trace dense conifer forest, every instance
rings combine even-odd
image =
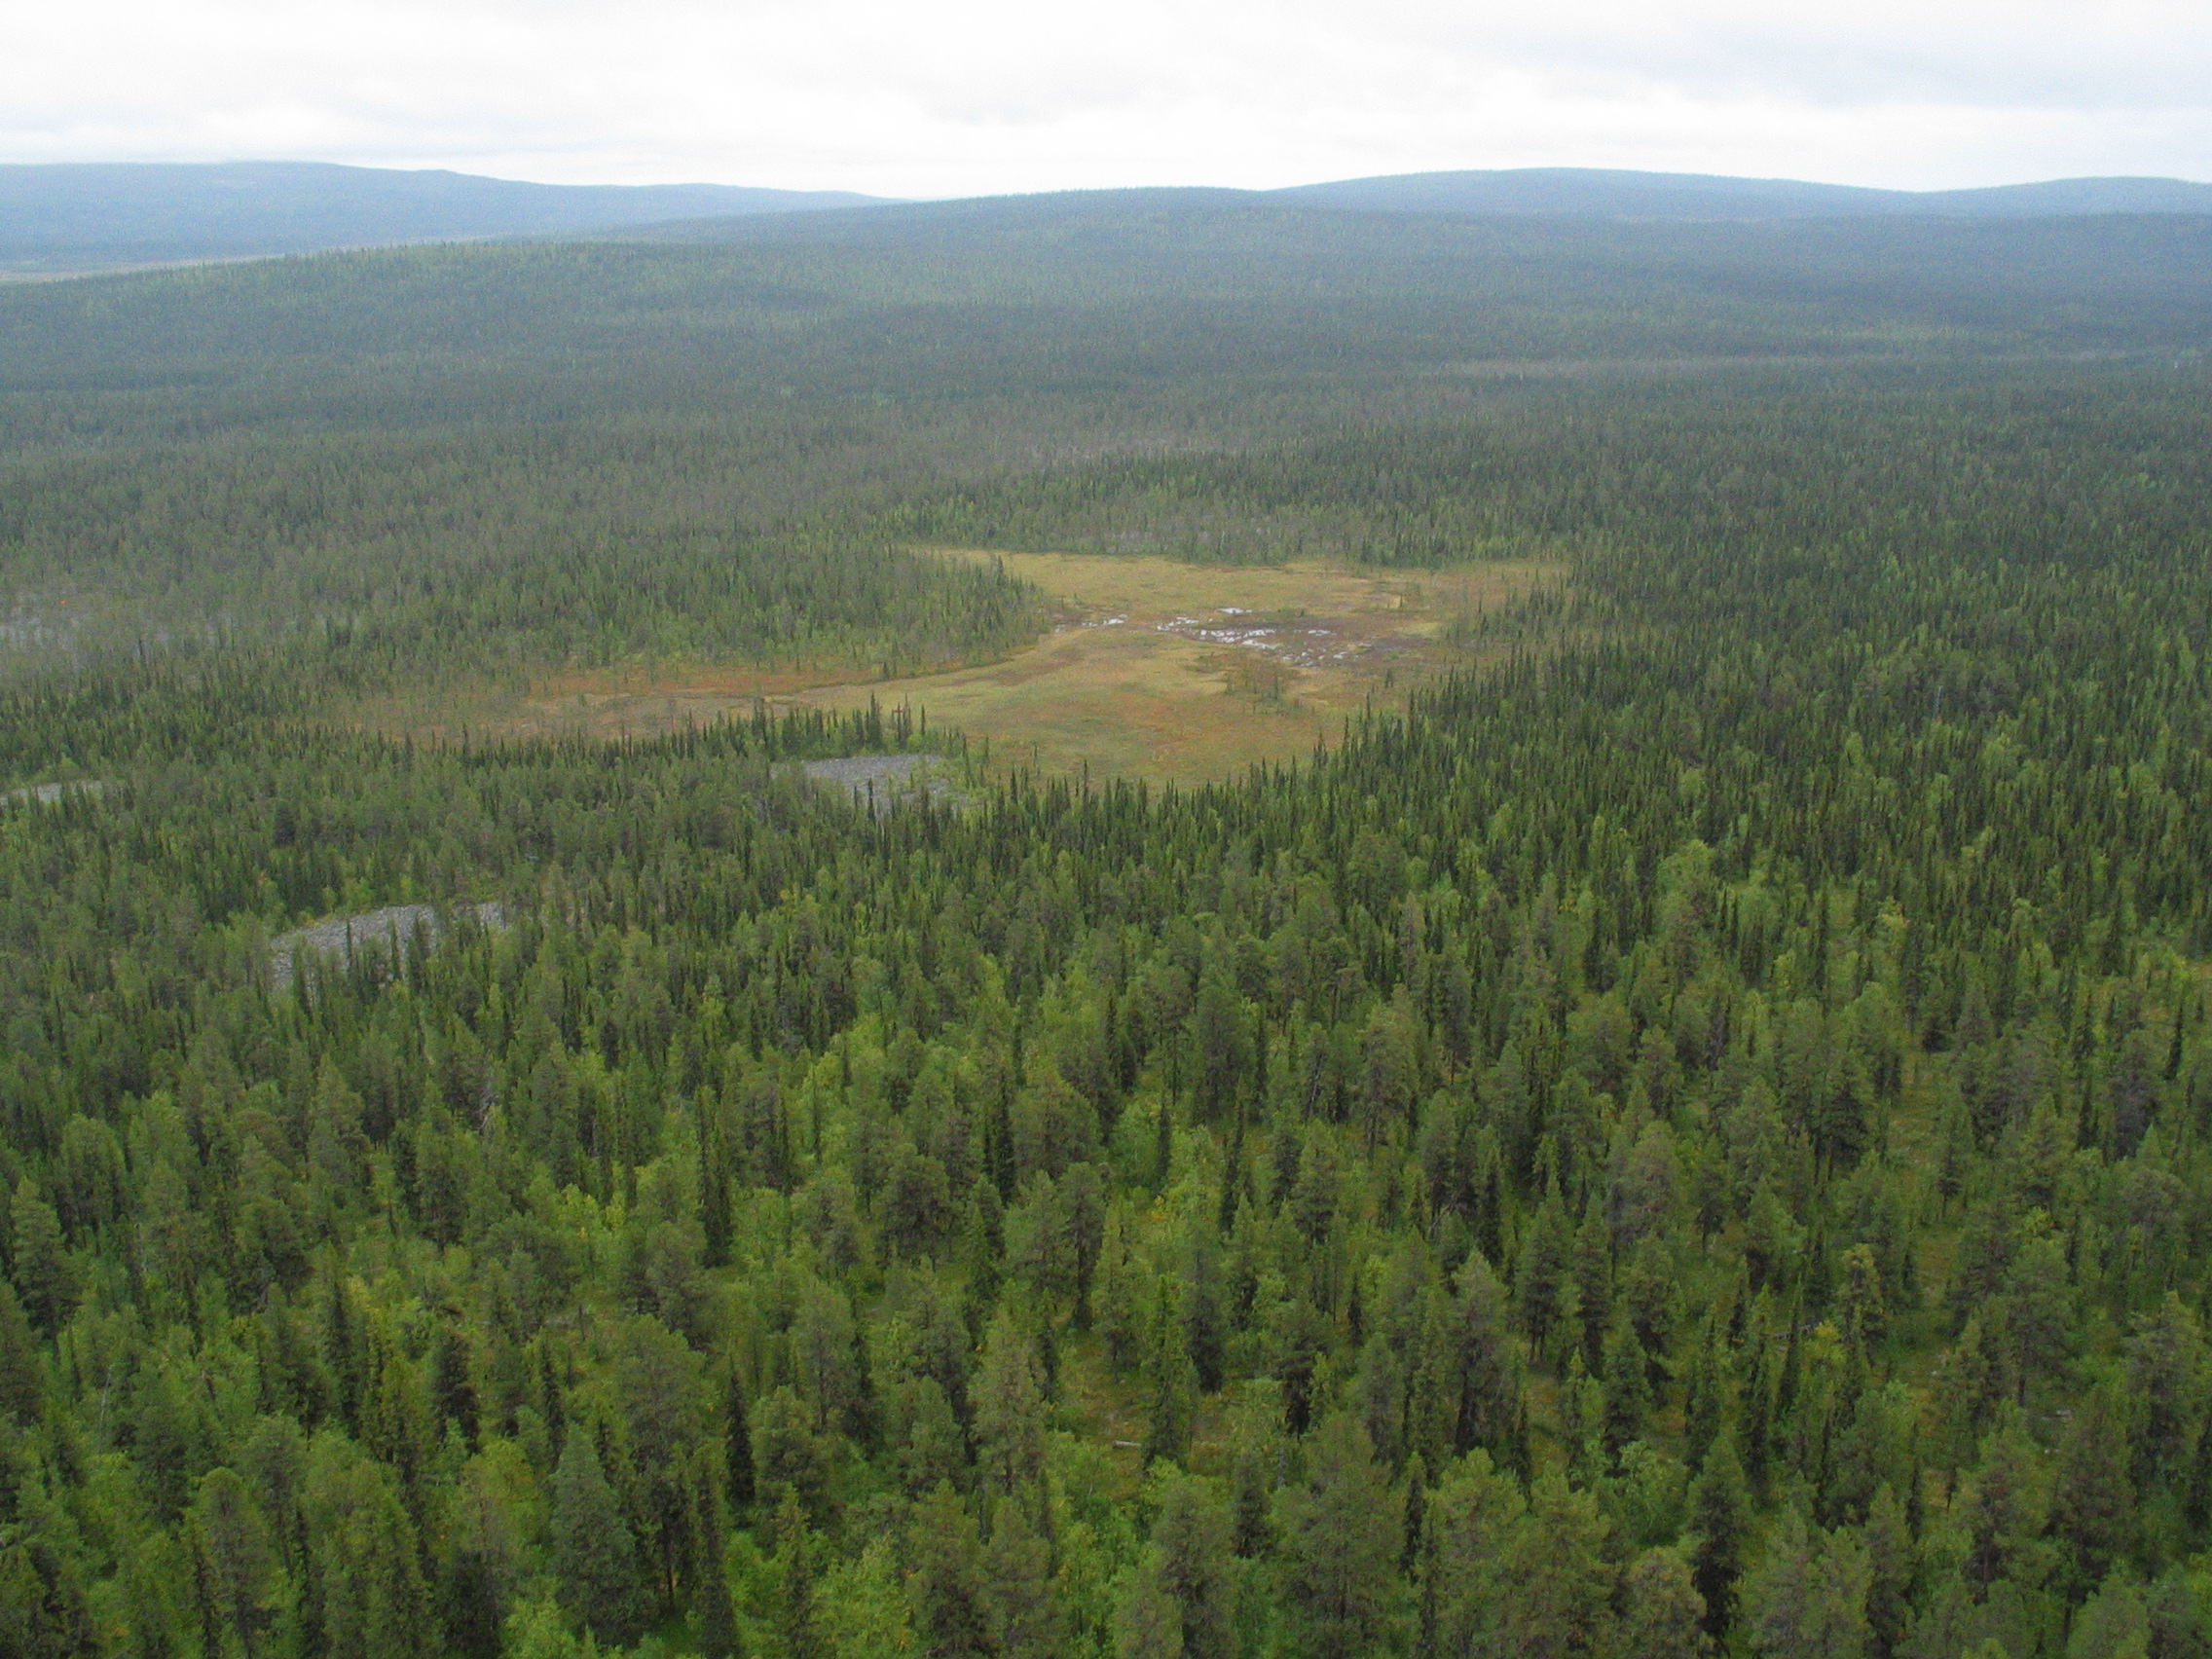
[[[1101,203],[972,227],[950,210],[659,242],[361,254],[0,291],[0,1653],[31,1659],[568,1659],[615,1653],[776,1659],[2194,1659],[2212,1652],[2212,337],[2198,219],[1799,230],[1540,229]],[[742,719],[654,740],[416,743],[360,729],[354,700],[387,687],[648,661],[916,664],[990,658],[1046,626],[1038,595],[946,545],[1429,567],[1535,552],[1567,562],[1568,585],[1492,622],[1502,659],[1376,710],[1311,761],[1196,791],[993,770],[915,710]],[[965,791],[875,811],[806,784],[794,761],[919,748],[939,752]],[[271,942],[300,923],[420,903],[444,919],[277,975]]]

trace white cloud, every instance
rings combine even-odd
[[[2212,176],[2212,8],[2164,0],[1870,0],[1822,13],[1754,0],[1331,0],[1137,1],[1054,7],[1002,0],[55,0],[0,12],[0,161],[315,158],[578,181],[702,179],[921,195],[1134,183],[1281,184],[1352,174],[1454,167],[1581,165],[1719,171],[1927,187],[2113,171]]]

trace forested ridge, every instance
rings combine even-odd
[[[19,602],[0,701],[0,780],[84,786],[0,804],[0,1653],[173,1659],[989,1656],[2179,1659],[2212,1650],[2212,1367],[2205,1341],[2212,1031],[2205,373],[2185,331],[2140,360],[1693,365],[1473,381],[1451,368],[1125,380],[1014,401],[969,341],[913,404],[801,390],[631,421],[653,371],[556,419],[535,398],[569,371],[549,352],[511,421],[361,414],[387,362],[202,408],[190,388],[15,387],[0,545]],[[1511,656],[1379,709],[1311,761],[1192,792],[988,770],[919,710],[753,718],[648,741],[413,744],[353,729],[349,698],[401,677],[669,658],[990,653],[1041,624],[1010,579],[903,549],[954,543],[1430,567],[1531,550],[1568,562],[1569,585],[1485,625]],[[803,781],[802,759],[928,747],[965,789],[876,812]],[[271,941],[300,922],[420,902],[450,924],[275,980]],[[130,596],[226,625],[33,638],[70,593]]]
[[[903,674],[1000,654],[1044,623],[1038,598],[988,571],[912,551],[974,537],[1254,560],[1308,553],[1409,565],[1509,552],[1512,538],[1609,531],[1626,505],[1672,523],[1666,478],[1773,470],[1779,445],[1857,446],[1844,485],[1899,505],[1999,481],[1930,463],[1907,489],[1865,461],[1935,441],[1981,456],[2009,449],[2005,397],[2086,398],[2100,453],[2125,443],[2133,411],[2193,385],[2212,312],[2203,281],[2212,219],[2174,214],[2028,221],[1702,226],[1422,218],[1262,204],[1211,192],[1109,192],[713,222],[644,240],[370,250],[0,289],[0,673],[206,645],[290,653],[295,676],[423,681],[702,659]],[[1788,465],[1789,493],[1805,512],[1859,511],[1819,464]],[[2162,468],[2194,464],[2170,445],[2171,412],[2151,410]],[[1661,370],[1656,387],[1606,369],[1641,362]]]

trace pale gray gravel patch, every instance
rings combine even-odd
[[[9,804],[54,804],[72,795],[97,799],[110,786],[107,780],[77,780],[22,787],[0,793],[0,801]]]
[[[878,817],[903,801],[911,801],[922,795],[939,802],[955,801],[964,798],[952,780],[934,768],[943,765],[940,756],[908,753],[851,756],[802,762],[802,774],[816,782],[848,791],[858,803],[868,806]]]
[[[303,952],[348,964],[355,950],[381,950],[397,957],[420,927],[433,945],[443,937],[445,922],[439,910],[426,903],[384,907],[364,913],[318,922],[275,937],[270,942],[271,977],[276,991],[288,990],[295,977],[297,960]],[[470,914],[486,930],[498,930],[509,925],[504,905],[489,901],[448,914]]]

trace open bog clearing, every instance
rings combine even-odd
[[[1377,571],[1306,562],[1277,567],[1198,566],[1156,556],[952,552],[947,557],[995,558],[1051,597],[1056,623],[1032,645],[987,665],[895,679],[816,680],[724,668],[567,679],[539,694],[469,711],[471,729],[515,733],[583,728],[608,735],[652,733],[766,706],[840,709],[903,703],[989,747],[992,764],[1193,782],[1228,777],[1258,761],[1296,758],[1334,739],[1368,700],[1396,700],[1419,681],[1503,651],[1476,631],[1517,600],[1563,581],[1561,566],[1529,562],[1474,565],[1443,571]]]
[[[1371,697],[1397,696],[1419,680],[1474,657],[1460,627],[1559,577],[1557,567],[1498,564],[1436,573],[1375,573],[1322,566],[1211,567],[1148,556],[1001,554],[1010,570],[1048,592],[1063,608],[1059,624],[1034,645],[995,664],[908,679],[816,688],[789,700],[834,708],[903,701],[991,746],[991,758],[1054,773],[1088,765],[1094,774],[1194,781],[1226,777],[1259,760],[1298,757],[1340,733],[1345,719]]]

